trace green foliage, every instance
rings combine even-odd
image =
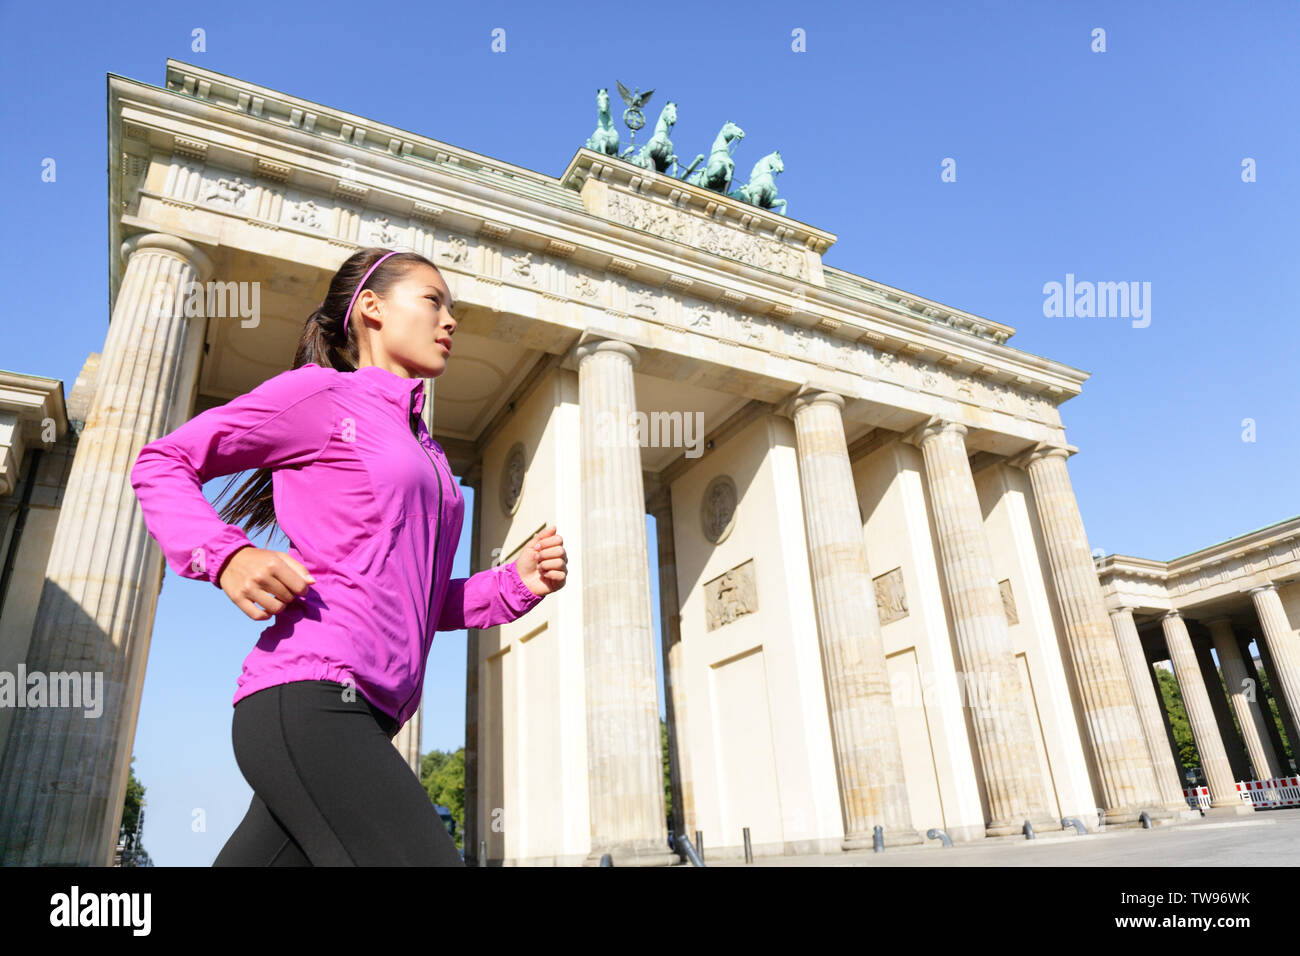
[[[1155,671],[1159,688],[1173,733],[1180,764],[1187,769],[1200,769],[1201,763],[1175,676],[1164,669],[1157,668]],[[1180,780],[1180,784],[1185,785],[1186,780]]]
[[[663,773],[666,818],[671,822],[672,816],[672,795],[668,735],[666,722],[660,717],[662,771]]]
[[[151,859],[143,845],[142,835],[145,801],[145,788],[133,774],[134,755],[132,755],[124,803],[122,820],[117,842],[124,845],[121,857],[121,867],[153,866]]]
[[[463,850],[463,834],[465,822],[465,751],[463,747],[452,753],[434,750],[422,755],[420,777],[421,781],[433,804],[448,807],[455,824],[455,845]]]

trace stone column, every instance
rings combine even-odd
[[[1300,639],[1291,627],[1275,585],[1269,584],[1253,588],[1249,592],[1259,617],[1268,654],[1265,664],[1273,693],[1285,704],[1293,723],[1286,726],[1293,752],[1300,758],[1300,743],[1295,732],[1294,722],[1300,721]]]
[[[935,418],[908,433],[903,439],[919,447],[922,452],[942,567],[962,669],[968,677],[978,675],[990,690],[971,706],[976,742],[984,776],[991,819],[986,828],[987,836],[1019,835],[1027,818],[1036,830],[1061,829],[1060,820],[1044,804],[1044,786],[1033,736],[1036,732],[1026,707],[1023,687],[993,567],[991,550],[964,439],[967,430],[962,424]]]
[[[1250,652],[1249,645],[1255,638],[1251,632],[1236,631],[1237,644],[1247,677],[1254,681],[1258,699],[1257,706],[1262,715],[1264,728],[1278,767],[1284,777],[1294,772],[1286,755],[1286,748],[1278,722],[1274,716],[1270,701],[1277,700],[1273,695],[1264,693],[1264,684],[1260,670],[1256,667],[1255,658]],[[1257,650],[1264,643],[1260,637],[1257,642]]]
[[[1296,755],[1297,742],[1300,742],[1300,734],[1297,730],[1296,723],[1281,687],[1273,675],[1278,671],[1271,655],[1268,641],[1264,637],[1262,629],[1256,636],[1256,642],[1263,671],[1268,678],[1272,699],[1276,707],[1286,741],[1291,743],[1292,753]],[[1285,746],[1281,752],[1285,753]]]
[[[1110,611],[1111,622],[1147,748],[1153,762],[1162,805],[1167,809],[1180,812],[1188,808],[1182,790],[1181,769],[1177,763],[1169,743],[1168,728],[1163,716],[1164,712],[1163,703],[1141,644],[1131,607],[1121,606]]]
[[[76,672],[102,682],[101,713],[88,717],[82,707],[28,707],[15,712],[0,778],[0,861],[5,865],[107,866],[112,863],[122,812],[144,670],[164,565],[159,548],[149,534],[128,475],[141,448],[187,418],[201,353],[204,320],[191,323],[183,313],[187,282],[204,282],[212,274],[209,260],[196,246],[175,236],[153,233],[129,237],[120,250],[126,264],[102,354],[96,389],[71,467],[26,662],[27,673]]]
[[[670,489],[665,488],[651,499],[648,509],[655,518],[657,534],[657,550],[659,577],[661,634],[670,770],[670,783],[673,800],[672,823],[674,834],[686,833],[693,841],[696,825],[690,755],[686,730],[687,703],[683,685],[683,652],[680,640],[680,607],[676,573],[675,548]]]
[[[1198,633],[1192,643],[1215,718],[1219,728],[1219,733],[1234,781],[1249,779],[1248,754],[1239,735],[1229,708],[1229,701],[1217,667],[1211,654],[1212,640],[1206,640]]]
[[[1100,778],[1106,821],[1109,825],[1137,824],[1145,808],[1152,817],[1170,817],[1171,811],[1164,802],[1118,648],[1115,631],[1106,613],[1104,600],[1066,463],[1070,451],[1064,447],[1040,445],[1012,462],[1028,472],[1074,674],[1075,688],[1085,719],[1085,728]]]
[[[607,851],[616,865],[670,865],[678,860],[668,847],[663,788],[641,453],[629,420],[636,410],[633,373],[640,356],[628,343],[593,337],[577,348],[581,429],[581,473],[584,640],[587,702],[591,851],[584,864],[595,866]]]
[[[466,864],[470,866],[486,865],[478,859],[479,845],[479,718],[479,646],[480,628],[467,628],[467,651],[465,729],[465,817],[462,840]],[[481,558],[482,466],[481,460],[474,462],[462,479],[462,484],[473,489],[474,498],[471,519],[470,575],[487,567]]]
[[[1282,775],[1282,767],[1273,748],[1262,708],[1262,692],[1257,683],[1252,684],[1253,677],[1249,677],[1229,617],[1217,617],[1206,621],[1223,670],[1224,680],[1228,690],[1230,701],[1240,726],[1249,758],[1258,779],[1272,779]]]
[[[842,417],[843,396],[810,388],[783,405],[779,412],[793,419],[803,509],[822,663],[829,700],[830,723],[845,834],[840,846],[845,852],[873,848],[874,826],[881,825],[885,846],[922,843],[922,835],[912,826],[891,689]]]
[[[1244,805],[1238,795],[1219,730],[1184,619],[1177,610],[1167,612],[1161,621],[1176,678],[1202,764],[1211,800],[1211,809],[1241,807],[1248,812],[1253,812],[1250,807]]]

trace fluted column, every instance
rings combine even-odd
[[[81,707],[20,708],[14,715],[0,778],[0,858],[4,865],[108,866],[112,864],[129,770],[131,746],[163,566],[161,553],[149,534],[128,475],[141,447],[179,424],[188,413],[202,345],[203,319],[192,322],[184,316],[186,283],[206,281],[211,271],[208,259],[197,247],[175,236],[152,233],[130,237],[120,248],[126,264],[101,358],[94,396],[71,468],[52,545],[26,665],[28,673],[76,672],[102,681],[101,714],[89,717]]]
[[[479,720],[479,644],[480,628],[467,628],[466,696],[465,709],[465,792],[464,798],[465,818],[462,836],[462,847],[467,865],[476,866],[486,865],[478,859],[479,845]],[[473,462],[461,482],[473,490],[474,500],[471,519],[470,575],[474,574],[488,567],[481,556],[482,497],[482,461]]]
[[[1013,462],[1028,472],[1073,669],[1076,692],[1083,711],[1087,736],[1099,774],[1107,824],[1137,823],[1144,808],[1152,816],[1168,816],[1133,698],[1110,621],[1066,463],[1070,450],[1058,446],[1040,445]]]
[[[1187,714],[1211,798],[1211,807],[1232,807],[1241,805],[1219,730],[1185,621],[1178,611],[1169,611],[1161,622],[1178,686]]]
[[[1294,723],[1300,723],[1300,639],[1291,627],[1276,587],[1271,583],[1263,586],[1252,588],[1249,592],[1260,621],[1268,654],[1265,664],[1273,693],[1284,701]],[[1300,758],[1300,743],[1291,726],[1287,726],[1293,752]]]
[[[1020,833],[1027,818],[1038,829],[1060,829],[1060,821],[1044,804],[1044,784],[1033,736],[1036,731],[1026,708],[1023,687],[993,567],[991,549],[965,444],[966,427],[959,423],[935,418],[904,435],[904,440],[921,448],[944,576],[962,668],[966,675],[978,675],[990,691],[971,704],[977,747],[985,781],[991,818],[985,829],[989,837]]]
[[[830,722],[845,834],[840,846],[847,851],[872,848],[875,825],[881,826],[886,846],[920,843],[922,838],[912,825],[891,690],[842,417],[843,396],[809,388],[780,409],[794,421],[800,486],[822,662],[829,699]]]
[[[1234,781],[1247,779],[1249,755],[1234,724],[1229,701],[1212,654],[1213,641],[1200,639],[1199,633],[1192,643],[1215,718],[1219,728],[1219,733]]]
[[[680,608],[676,571],[675,547],[670,489],[666,488],[652,498],[648,509],[656,521],[660,604],[661,635],[670,772],[670,785],[673,798],[673,833],[684,833],[692,838],[696,828],[692,772],[687,732],[687,702],[684,690],[683,652],[680,640]]]
[[[663,789],[641,453],[629,421],[636,410],[633,370],[640,356],[629,343],[596,338],[577,348],[581,429],[581,473],[584,640],[586,672],[591,848],[586,864],[597,865],[603,853],[610,853],[616,865],[669,865],[678,859],[668,848]]]
[[[1131,607],[1123,606],[1109,611],[1114,633],[1147,748],[1153,762],[1161,803],[1167,809],[1180,812],[1187,809],[1180,776],[1180,769],[1169,744],[1169,734],[1163,714],[1163,705],[1141,645]]]
[[[1277,670],[1268,643],[1263,634],[1262,625],[1255,638],[1263,673],[1267,677],[1271,692],[1271,698],[1277,709],[1282,731],[1287,741],[1300,741],[1300,733],[1297,729],[1296,722],[1281,686],[1273,677]],[[1292,752],[1295,753],[1295,745],[1292,745]],[[1282,747],[1280,752],[1284,753],[1286,748]]]
[[[1264,717],[1264,726],[1275,757],[1283,775],[1294,773],[1292,765],[1286,755],[1287,750],[1278,720],[1274,718],[1271,703],[1277,701],[1281,706],[1282,702],[1275,692],[1265,694],[1262,671],[1256,667],[1255,656],[1250,653],[1250,643],[1255,640],[1258,652],[1262,655],[1264,642],[1261,636],[1257,639],[1251,631],[1237,631],[1238,646],[1247,677],[1253,681],[1258,697],[1257,705]],[[1279,705],[1279,717],[1283,711]]]
[[[1252,687],[1229,617],[1218,617],[1206,621],[1221,665],[1231,704],[1241,729],[1250,762],[1258,779],[1272,779],[1282,775],[1282,767],[1273,749],[1261,704],[1262,689],[1254,686],[1255,694],[1248,691]]]

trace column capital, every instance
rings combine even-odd
[[[580,366],[589,357],[599,352],[614,352],[627,357],[632,367],[636,368],[640,360],[640,352],[636,347],[629,343],[615,338],[598,335],[587,335],[575,348],[573,353]]]
[[[1007,457],[1006,464],[1024,470],[1036,462],[1049,457],[1058,457],[1064,460],[1078,452],[1077,447],[1073,446],[1039,441],[1020,453]]]
[[[156,232],[134,234],[121,243],[120,250],[121,261],[124,266],[135,252],[149,249],[167,253],[182,260],[196,272],[196,281],[205,282],[213,275],[212,259],[196,245],[176,235]]]
[[[1161,615],[1161,621],[1176,620],[1185,621],[1180,611],[1176,609],[1171,609]]]
[[[1208,627],[1212,627],[1224,623],[1231,625],[1231,616],[1226,614],[1217,614],[1208,617],[1202,618],[1200,622]]]
[[[1247,594],[1252,596],[1257,592],[1276,591],[1276,586],[1274,582],[1270,581],[1264,584],[1256,585],[1244,589]]]
[[[804,383],[794,395],[779,403],[774,410],[776,414],[793,419],[796,413],[802,408],[818,402],[822,402],[833,405],[842,412],[845,406],[845,396],[831,390]]]
[[[1112,607],[1108,607],[1107,610],[1110,615],[1123,614],[1132,615],[1135,609],[1133,605],[1121,604]]]
[[[932,416],[926,421],[904,433],[899,440],[920,448],[924,442],[935,436],[947,431],[953,431],[964,440],[969,430],[964,424],[941,416]]]

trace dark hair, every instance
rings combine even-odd
[[[392,250],[380,247],[367,247],[354,252],[338,269],[331,280],[323,303],[308,316],[300,337],[291,368],[295,369],[310,363],[344,372],[355,372],[359,356],[357,331],[360,324],[355,318],[349,321],[346,338],[343,329],[345,309],[365,274],[374,263]],[[250,536],[262,529],[276,526],[272,489],[271,468],[260,468],[244,481],[236,495],[222,507],[219,513],[222,520],[232,524],[244,523],[244,529]],[[367,278],[365,287],[384,297],[416,264],[436,268],[426,257],[414,252],[398,252],[387,259]],[[217,498],[225,497],[239,476],[234,474]]]

